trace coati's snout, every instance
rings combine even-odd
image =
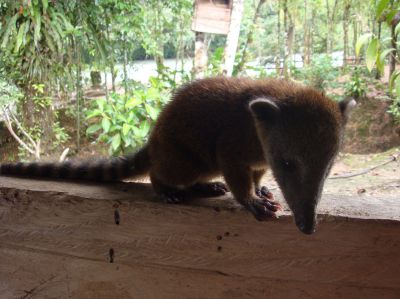
[[[295,219],[296,226],[298,227],[300,231],[306,234],[311,234],[315,232],[316,226],[316,213],[314,207],[308,207],[310,208],[306,208],[302,211],[294,215]]]
[[[266,159],[281,190],[285,199],[293,213],[297,227],[305,234],[312,234],[316,227],[316,208],[321,196],[324,182],[329,173],[340,146],[344,128],[350,108],[354,106],[355,101],[336,103],[314,90],[304,88],[303,93],[286,100],[277,100],[269,98],[261,98],[251,101],[249,105],[254,118],[257,131]]]

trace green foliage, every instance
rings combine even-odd
[[[16,68],[20,71],[18,81],[23,85],[29,82],[37,83],[48,82],[56,77],[62,69],[61,65],[65,48],[65,41],[70,33],[74,31],[73,27],[70,23],[64,16],[62,9],[59,5],[49,5],[47,1],[28,1],[25,5],[20,5],[17,10],[13,15],[9,15],[3,28],[0,33],[0,47],[2,52],[9,56],[15,58],[9,61],[8,68]],[[12,5],[19,5],[17,2]]]
[[[59,119],[59,114],[57,110],[54,114],[56,121],[54,121],[53,130],[54,135],[54,139],[52,143],[52,148],[53,150],[57,148],[61,145],[65,144],[69,139],[70,141],[70,137],[65,128],[61,126]]]
[[[400,71],[395,71],[390,78],[389,84],[389,88],[393,96],[393,100],[389,108],[388,112],[392,114],[396,122],[400,123],[400,80],[399,75],[400,77]]]
[[[386,57],[392,52],[397,50],[386,45],[385,42],[393,38],[379,40],[377,36],[368,33],[361,36],[357,41],[356,54],[358,55],[363,45],[366,45],[366,65],[369,71],[371,71],[375,65],[379,73],[384,74],[384,69]],[[400,5],[399,1],[380,0],[377,2],[373,2],[375,10],[375,14],[376,20],[384,21],[391,27],[395,16],[399,13]],[[400,71],[395,71],[391,76],[389,80],[389,89],[394,98],[392,103],[388,112],[392,114],[397,121],[400,121],[400,110],[399,106],[400,98]],[[395,37],[400,31],[400,23],[398,23],[395,29]],[[396,63],[398,63],[398,58],[396,58]]]
[[[353,72],[350,80],[345,86],[345,94],[356,99],[365,96],[366,92],[366,86],[362,78],[361,77],[361,72],[360,67],[356,67]]]
[[[191,81],[192,79],[191,74],[186,72],[183,70],[174,70],[165,66],[161,66],[161,68],[159,68],[157,77],[150,77],[149,80],[152,87],[156,89],[161,90],[168,92],[170,90],[174,90],[180,85]],[[135,85],[139,86],[140,89],[140,85]]]
[[[215,50],[209,58],[208,62],[208,66],[207,75],[211,76],[214,75],[220,75],[221,73],[222,64],[224,61],[224,49],[223,47],[219,47],[215,49]]]
[[[33,95],[32,99],[35,104],[35,108],[36,112],[40,112],[40,108],[44,109],[51,106],[52,104],[52,98],[46,95],[45,90],[45,84],[32,84],[32,87],[35,92],[34,93],[34,97]]]
[[[21,92],[17,86],[1,77],[1,72],[0,75],[0,109],[3,109],[2,108],[10,105],[14,105],[22,96]]]
[[[379,1],[376,5],[376,18],[379,19],[384,11],[388,7],[390,0],[379,0]]]
[[[388,55],[396,49],[392,48],[387,48],[383,47],[382,42],[372,34],[368,33],[361,36],[357,41],[356,51],[356,55],[359,56],[361,50],[364,45],[366,45],[365,57],[367,69],[371,72],[375,65],[377,69],[382,75],[384,71],[385,60]]]
[[[397,123],[400,123],[400,98],[398,97],[396,98],[395,98],[389,108],[388,112],[392,114],[394,118]]]
[[[110,143],[110,152],[115,154],[142,145],[154,119],[172,90],[193,78],[182,69],[178,71],[165,67],[163,57],[175,57],[180,63],[193,55],[194,37],[191,27],[193,12],[193,0],[161,1],[157,0],[139,1],[106,0],[86,1],[56,1],[40,0],[20,1],[2,0],[0,4],[0,73],[3,64],[7,80],[0,79],[0,102],[8,103],[18,99],[16,108],[34,106],[33,127],[43,128],[42,124],[49,123],[53,118],[45,119],[53,109],[53,101],[70,98],[72,92],[77,94],[77,101],[73,113],[77,120],[77,131],[80,127],[82,96],[86,81],[81,77],[94,69],[102,74],[111,72],[115,78],[123,65],[123,83],[112,88],[120,93],[123,86],[125,95],[112,93],[110,99],[95,101],[88,112],[88,120],[91,124],[86,133],[100,135],[99,139]],[[363,0],[308,0],[266,1],[256,15],[256,6],[264,0],[244,1],[244,12],[241,24],[237,58],[245,57],[248,63],[235,74],[266,78],[265,58],[276,58],[276,72],[267,76],[280,76],[281,61],[285,60],[285,77],[287,64],[291,59],[289,52],[311,58],[311,65],[299,70],[292,66],[289,76],[320,89],[331,87],[338,73],[328,56],[320,54],[331,51],[342,51],[344,42],[343,37],[347,36],[347,56],[359,55],[364,46],[367,67],[371,70],[374,66],[382,73],[387,56],[393,51],[386,37],[390,35],[390,30],[383,22],[378,41],[378,22],[386,21],[390,23],[398,9],[398,1],[381,0],[373,1],[367,6]],[[138,58],[145,59],[157,59],[157,76],[150,79],[151,87],[145,87],[129,80],[129,64]],[[207,34],[207,43],[209,47],[209,64],[206,76],[220,75],[226,39],[224,35]],[[360,70],[356,70],[346,88],[346,94],[360,97],[365,90]],[[66,140],[65,131],[56,120],[54,126],[55,144]],[[397,75],[392,78],[390,88],[393,94],[400,94]],[[365,27],[370,32],[362,36],[355,45],[353,38]],[[350,5],[350,19],[345,23],[344,5]],[[291,25],[295,34],[292,42],[288,40]],[[19,109],[25,113],[20,118],[29,116],[26,109]],[[20,92],[25,93],[25,99],[21,101]],[[328,38],[333,42],[328,51]],[[348,28],[348,34],[344,35],[344,28]],[[273,61],[268,63],[268,67],[273,67]],[[395,33],[400,31],[399,25]]]
[[[103,141],[109,144],[109,152],[114,155],[126,152],[141,146],[146,142],[151,126],[156,119],[167,98],[167,94],[163,88],[160,89],[159,81],[153,78],[153,85],[148,88],[143,86],[134,90],[131,96],[120,95],[116,93],[112,93],[108,102],[104,99],[99,99],[93,102],[92,106],[86,113],[87,120],[94,120],[93,124],[87,128],[86,135],[93,135],[100,132],[98,140]]]
[[[66,143],[70,138],[70,137],[66,131],[65,128],[62,127],[59,121],[55,121],[54,123],[53,130],[55,138],[55,139],[52,144],[53,149],[55,149],[59,146]]]
[[[337,78],[338,74],[338,70],[332,65],[332,60],[330,56],[323,54],[314,56],[310,65],[305,67],[301,69],[292,68],[292,72],[294,77],[301,80],[306,84],[314,87],[322,91],[333,81]]]

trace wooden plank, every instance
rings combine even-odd
[[[400,264],[400,220],[362,219],[352,217],[322,216],[317,233],[310,236],[299,233],[290,216],[283,216],[275,221],[260,223],[245,211],[234,208],[235,204],[227,198],[217,201],[194,200],[184,205],[168,205],[155,201],[149,184],[81,185],[70,183],[23,180],[2,177],[0,184],[0,293],[5,298],[21,297],[29,293],[34,298],[291,298],[400,298],[400,276],[398,271]],[[118,208],[121,220],[120,225],[114,224],[114,208]],[[109,248],[114,250],[114,263],[109,262]]]
[[[217,5],[212,2],[206,3],[202,2],[201,4],[196,3],[192,26],[193,31],[210,33],[221,34],[227,34],[229,30],[230,18],[231,14],[231,10],[230,6],[225,6]]]

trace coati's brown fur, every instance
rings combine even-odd
[[[354,102],[335,103],[316,90],[282,80],[256,80],[218,77],[199,80],[180,88],[161,113],[151,133],[148,143],[138,153],[112,159],[74,164],[69,162],[59,163],[3,163],[0,167],[1,174],[34,177],[103,180],[117,180],[149,174],[155,191],[172,202],[180,200],[185,189],[199,190],[210,195],[224,194],[228,189],[221,183],[208,183],[214,177],[222,175],[236,200],[249,209],[260,221],[275,215],[278,206],[266,198],[259,185],[262,176],[269,166],[272,170],[295,217],[297,226],[305,233],[313,233],[315,225],[315,209],[321,194],[323,184],[339,148],[349,108]],[[254,187],[258,192],[255,196]]]

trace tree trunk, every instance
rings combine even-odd
[[[223,74],[228,76],[232,75],[233,68],[238,42],[240,30],[240,26],[243,13],[244,5],[244,0],[233,0],[232,12],[231,13],[231,18],[224,54],[224,59],[225,63],[223,69]]]
[[[96,71],[92,70],[90,73],[91,84],[93,88],[100,88],[102,82],[101,75],[100,71]]]
[[[281,60],[283,56],[281,34],[281,16],[280,18],[281,10],[281,0],[279,0],[278,3],[277,23],[277,32],[278,36],[277,41],[277,53],[275,58],[275,62],[276,72],[279,77],[283,76],[282,75],[281,66]]]
[[[82,87],[82,72],[81,63],[82,59],[81,54],[82,49],[80,44],[79,37],[74,38],[74,45],[76,64],[77,67],[76,72],[76,133],[77,131],[76,138],[76,147],[78,152],[80,149],[80,143],[81,121],[81,105],[83,92]]]
[[[260,10],[262,6],[265,2],[265,0],[260,0],[254,12],[252,24],[249,31],[247,35],[247,38],[244,45],[241,57],[241,59],[238,64],[236,68],[235,70],[234,68],[233,74],[235,75],[241,72],[242,71],[244,66],[247,61],[248,56],[247,53],[248,46],[253,42],[253,35],[255,27],[256,24],[259,17]]]
[[[313,6],[311,22],[310,33],[310,63],[312,59],[313,50],[314,38],[315,26],[315,22],[317,15],[317,8],[314,6]]]
[[[51,97],[51,93],[48,88],[44,88],[43,93],[39,93],[32,88],[33,83],[21,88],[24,90],[25,99],[22,104],[23,126],[27,129],[28,135],[35,131],[35,129],[40,129],[41,133],[40,137],[38,138],[44,153],[51,149],[52,145],[52,141],[54,137],[53,127],[54,123],[54,113],[52,103],[48,105],[40,105],[35,102],[40,101],[45,101],[45,98]],[[34,98],[38,98],[39,100],[34,100]],[[39,99],[40,98],[44,100]]]
[[[331,44],[331,27],[332,25],[330,24],[331,10],[330,12],[329,0],[327,0],[325,1],[326,5],[326,16],[327,14],[326,21],[327,34],[326,37],[326,53],[330,54],[331,52],[330,46]]]
[[[106,101],[109,102],[109,97],[108,82],[107,75],[107,71],[104,71],[104,77],[105,85],[105,89]]]
[[[347,65],[348,53],[349,53],[348,48],[348,32],[349,22],[350,8],[351,8],[350,4],[348,0],[345,0],[344,2],[343,21],[343,66],[345,66]]]
[[[115,61],[114,44],[111,40],[109,29],[110,24],[109,19],[108,12],[107,9],[105,13],[106,23],[106,35],[107,41],[109,45],[110,49],[109,58],[109,66],[111,74],[112,85],[112,89],[115,93],[115,80],[116,76],[115,65]]]
[[[162,74],[164,71],[164,45],[162,36],[163,34],[163,27],[160,20],[162,12],[162,10],[161,1],[157,1],[157,4],[155,12],[156,14],[155,35],[157,48],[155,53],[154,54],[154,58],[156,63],[157,69],[158,74]]]
[[[303,32],[304,30],[303,50],[303,63],[305,66],[310,64],[310,26],[308,16],[308,1],[304,0],[304,25]]]
[[[327,31],[326,50],[327,54],[331,54],[333,49],[333,38],[334,34],[333,34],[336,11],[336,9],[338,0],[335,0],[334,5],[331,11],[331,8],[329,4],[329,0],[326,0],[326,8],[327,16],[326,20],[327,24]]]
[[[389,55],[389,59],[390,65],[389,73],[390,77],[394,72],[396,67],[396,60],[397,50],[396,51],[392,51]],[[397,49],[397,35],[395,33],[396,24],[392,22],[391,27],[391,47],[395,49]]]
[[[126,37],[126,33],[124,33],[123,36],[123,70],[124,82],[123,80],[125,96],[127,96],[128,92],[128,78],[127,67],[128,61],[127,46]]]
[[[81,123],[81,110],[82,94],[83,94],[81,81],[82,83],[81,65],[77,63],[77,67],[76,88],[77,89],[76,96],[76,128],[77,132],[76,137],[76,145],[77,151],[80,151],[80,143]]]
[[[285,49],[284,60],[283,72],[285,78],[289,78],[290,76],[289,68],[288,68],[292,61],[293,56],[293,52],[294,30],[294,25],[292,16],[289,11],[287,3],[288,5],[288,0],[284,0],[283,6],[284,16],[284,25],[286,33]]]
[[[358,64],[359,62],[359,58],[357,58],[356,53],[356,47],[358,36],[358,23],[356,18],[354,18],[353,21],[353,49],[352,56],[356,57],[355,58],[355,63]]]
[[[377,21],[379,22],[378,27],[378,31],[377,38],[380,43],[381,37],[381,31],[382,23],[381,21]],[[378,70],[376,70],[375,75],[375,79],[378,80],[381,78],[381,72]]]
[[[112,87],[112,91],[115,92],[116,92],[116,85],[115,83],[117,74],[117,70],[115,66],[115,60],[113,60],[110,65],[111,73]]]
[[[194,64],[193,69],[195,78],[203,78],[207,69],[208,63],[208,53],[206,38],[206,34],[201,32],[196,32],[195,35],[195,45]]]
[[[180,68],[179,72],[180,70],[181,75],[183,75],[184,69],[184,47],[183,36],[184,24],[184,20],[180,16],[178,24],[179,26],[177,47],[176,48],[176,55],[175,68],[176,72],[174,72],[174,81],[176,81],[176,78],[179,67],[179,63],[181,64]]]

